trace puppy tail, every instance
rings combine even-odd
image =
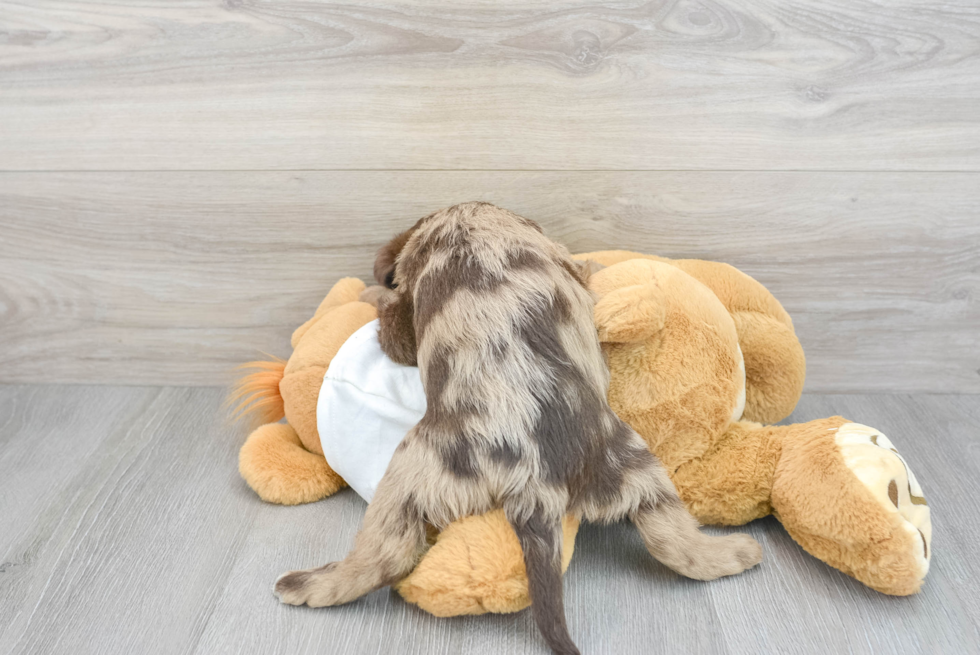
[[[565,620],[561,571],[562,526],[560,517],[548,517],[538,511],[525,520],[508,518],[517,535],[522,548],[527,574],[532,613],[539,629],[553,652],[559,655],[579,655],[580,652],[570,637]]]

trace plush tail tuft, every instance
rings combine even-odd
[[[247,417],[260,424],[277,422],[284,417],[284,406],[279,385],[284,376],[285,360],[273,357],[271,361],[253,361],[240,365],[236,370],[253,371],[242,376],[230,391],[226,403],[231,408],[231,416],[234,421]]]
[[[561,572],[562,525],[560,517],[551,519],[536,511],[527,521],[510,521],[522,546],[534,619],[546,642],[556,655],[581,655],[569,634],[565,618]]]

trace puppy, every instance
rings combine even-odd
[[[426,523],[442,529],[456,519],[502,507],[522,546],[534,618],[549,646],[557,653],[578,653],[565,624],[561,574],[561,519],[567,512],[600,523],[631,517],[652,556],[683,575],[703,580],[739,573],[761,561],[760,545],[746,535],[711,537],[701,533],[662,467],[641,438],[611,410],[606,401],[609,378],[593,322],[593,297],[585,287],[584,273],[563,247],[546,238],[535,223],[492,205],[475,203],[454,206],[424,218],[379,253],[375,276],[386,286],[379,299],[379,339],[384,352],[398,363],[419,366],[427,398],[426,414],[399,445],[369,507],[354,547],[345,560],[310,570],[289,572],[278,579],[274,591],[284,603],[317,607],[347,603],[377,588],[397,582],[412,571],[426,547]]]

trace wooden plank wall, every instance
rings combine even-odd
[[[71,0],[32,2],[0,0],[0,381],[199,385],[224,384],[230,367],[263,351],[288,355],[288,335],[311,311],[336,277],[368,274],[373,251],[392,233],[439,206],[474,199],[492,201],[542,222],[550,234],[578,251],[623,247],[677,257],[702,257],[730,262],[766,283],[791,312],[808,355],[808,391],[980,392],[980,7],[972,0],[920,2],[730,0],[585,3],[580,0],[434,2],[191,0],[178,3]]]

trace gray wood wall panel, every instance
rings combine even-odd
[[[72,653],[81,655],[377,653],[441,655],[542,654],[547,652],[528,612],[438,620],[384,589],[344,607],[315,610],[281,606],[270,592],[275,577],[286,569],[320,564],[347,553],[366,507],[350,490],[315,504],[289,508],[262,503],[237,476],[236,454],[245,434],[222,423],[221,389],[24,386],[0,385],[0,470],[11,474],[0,475],[0,652],[21,655]],[[883,655],[918,653],[976,654],[980,609],[975,583],[980,575],[980,484],[976,426],[980,420],[980,396],[805,396],[793,419],[804,421],[839,413],[884,430],[913,468],[932,507],[934,526],[932,569],[920,595],[898,598],[880,595],[804,553],[773,518],[742,527],[762,542],[765,558],[759,567],[740,576],[704,583],[681,578],[650,558],[631,525],[584,526],[578,537],[575,556],[564,581],[569,628],[585,654],[626,655],[655,652],[755,654],[764,653]]]
[[[978,170],[980,162],[980,8],[974,0],[951,0],[940,4],[911,0],[800,0],[624,1],[442,2],[299,0],[189,0],[177,3],[70,0],[56,2],[1,1],[0,64],[0,170],[265,169],[330,168],[513,169],[665,169]]]
[[[288,336],[313,310],[331,284],[343,275],[369,276],[374,250],[391,235],[433,209],[477,198],[497,203],[541,222],[549,234],[578,251],[623,247],[674,257],[698,257],[731,262],[766,284],[792,313],[809,361],[808,391],[980,391],[980,174],[699,172],[412,172],[364,172],[0,173],[0,381],[203,385],[227,383],[229,368],[264,351],[288,356]]]

